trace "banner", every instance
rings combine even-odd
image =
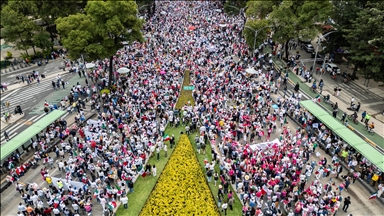
[[[52,182],[54,186],[58,187],[57,182],[60,180],[63,184],[63,188],[66,190],[70,189],[69,188],[70,185],[72,188],[76,187],[78,189],[83,188],[83,184],[82,182],[74,181],[67,181],[69,180],[54,177],[50,177],[52,178]]]
[[[280,143],[279,139],[275,139],[269,142],[259,143],[250,145],[250,147],[253,151],[258,150],[264,150],[276,143],[276,144],[280,146],[281,145],[281,141]]]

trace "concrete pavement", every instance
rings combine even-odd
[[[362,124],[354,125],[349,124],[360,133],[364,135],[367,139],[380,146],[384,149],[384,139],[383,141],[384,133],[384,123],[374,118],[374,115],[370,120],[375,122],[375,134],[373,135],[369,134],[365,129],[365,125]],[[298,76],[289,69],[289,78],[292,83],[296,83],[299,82],[301,90],[307,94],[312,97],[316,97],[318,94],[311,91],[312,83],[305,83],[303,78],[300,76]],[[339,107],[339,111],[338,116],[340,117],[346,110],[348,115],[353,112],[346,109],[350,105],[344,101],[339,98],[336,98],[336,96],[333,96],[333,91],[329,91],[328,88],[324,88],[323,95],[326,95],[325,92],[331,92],[331,100],[333,103],[338,102]],[[374,114],[374,110],[372,110],[370,104],[362,104],[359,114],[361,118],[361,111],[365,110],[372,115]],[[283,64],[282,60],[275,59],[275,61],[279,66]],[[327,110],[332,110],[331,106],[322,103]]]
[[[382,211],[383,205],[382,206],[383,199],[379,200],[380,199],[369,200],[370,194],[371,196],[371,191],[366,188],[371,186],[364,185],[365,182],[358,180],[355,183],[350,185],[347,191],[343,191],[342,195],[344,199],[345,197],[350,196],[352,203],[349,208],[348,213],[342,212],[341,208],[343,205],[343,201],[340,208],[336,215],[343,215],[347,216],[348,214],[370,216],[375,215],[382,215],[380,212]],[[326,154],[324,150],[320,148],[318,148],[315,150],[321,154],[317,157],[314,153],[311,157],[310,155],[309,161],[316,161],[316,165],[320,161],[322,157],[326,157],[328,162],[332,161],[332,157],[330,155]],[[291,130],[301,126],[291,119],[288,120]],[[329,183],[329,177],[319,179],[324,184]],[[315,180],[315,176],[313,173],[307,184],[311,184]],[[338,186],[341,182],[341,178],[334,178],[335,185]],[[344,171],[339,176],[348,174],[348,169],[344,166]],[[278,95],[272,94],[271,97],[276,102]],[[332,190],[337,191],[334,185]],[[316,171],[318,167],[316,166],[314,170]]]

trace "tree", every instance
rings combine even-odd
[[[258,48],[258,45],[263,43],[263,42],[267,36],[267,30],[268,24],[269,24],[267,20],[263,19],[264,20],[248,20],[245,24],[246,27],[244,27],[243,34],[249,47],[253,49],[253,47]],[[257,37],[255,41],[255,38],[255,31],[257,31]],[[256,40],[256,44],[254,44],[255,42]]]
[[[85,7],[84,2],[86,1],[79,1],[71,0],[59,1],[41,0],[36,1],[32,1],[39,10],[36,11],[36,16],[40,18],[44,21],[46,27],[46,31],[49,33],[49,37],[52,43],[57,36],[56,26],[55,22],[57,18],[61,17],[65,17],[71,14],[74,14],[81,11]],[[53,42],[51,47],[53,50]]]
[[[246,14],[248,18],[253,19],[264,19],[273,11],[273,7],[279,5],[281,1],[279,0],[271,0],[269,1],[248,1],[247,4],[247,9]]]
[[[384,53],[384,25],[383,27],[384,19],[384,5],[380,2],[369,2],[364,9],[360,10],[357,14],[357,18],[353,20],[349,28],[344,29],[343,31],[345,39],[353,43],[349,48],[350,55],[349,59],[355,64],[355,74],[357,71],[357,67],[359,68],[361,73],[365,76],[366,79],[373,79],[377,81],[384,81],[384,77],[383,73],[384,69],[384,58],[382,57]]]
[[[8,5],[3,7],[1,11],[1,24],[4,28],[2,31],[2,35],[7,43],[11,43],[14,44],[17,50],[24,50],[28,56],[28,51],[27,51],[30,47],[34,47],[31,35],[33,35],[33,32],[36,31],[36,25],[32,20],[20,13],[14,10]]]
[[[288,44],[290,39],[298,37],[309,38],[313,39],[318,34],[320,29],[316,24],[317,23],[325,21],[332,11],[332,6],[329,1],[289,0],[283,0],[281,1],[266,1],[249,3],[247,11],[247,16],[261,19],[266,18],[272,26],[273,32],[273,40],[279,43],[285,44],[285,50],[286,58],[288,58]],[[272,9],[269,7],[272,6]]]
[[[71,59],[76,59],[84,54],[85,59],[89,61],[100,59],[109,58],[109,79],[108,86],[111,87],[113,72],[113,57],[119,49],[123,47],[122,42],[126,40],[129,44],[134,41],[144,41],[141,31],[143,24],[143,20],[137,17],[138,9],[136,3],[132,1],[89,1],[84,9],[85,15],[80,13],[63,18],[58,18],[56,21],[57,29],[62,38],[63,46],[69,49],[69,55]]]
[[[50,40],[50,36],[48,32],[42,30],[33,36],[33,41],[35,46],[43,50],[43,51],[47,51],[51,50],[52,46],[53,46],[53,42]]]
[[[245,8],[247,4],[247,0],[227,0],[224,5],[224,9],[225,13],[236,15],[243,11],[243,8]]]

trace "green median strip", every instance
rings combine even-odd
[[[384,149],[384,145],[383,138],[377,134],[376,133],[372,135],[366,130],[365,129],[365,125],[361,123],[357,124],[357,125],[350,121],[349,125],[362,134],[374,143]],[[293,72],[289,69],[289,78],[293,83],[294,86],[297,83],[301,84],[300,85],[300,89],[308,95],[313,98],[316,98],[319,94],[312,91],[310,85],[309,87],[306,83],[302,83],[302,80]],[[320,104],[324,107],[332,113],[332,109],[330,105],[325,103],[321,97],[321,101]],[[339,122],[341,117],[344,112],[344,111],[339,109],[338,116],[337,114],[338,118]],[[280,61],[282,60],[277,60],[279,67],[282,62]],[[331,100],[332,102],[332,97]],[[351,112],[346,112],[349,113]]]

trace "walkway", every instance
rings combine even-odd
[[[375,130],[376,134],[372,135],[365,130],[365,125],[361,124],[355,125],[356,124],[351,125],[354,129],[366,137],[371,141],[377,145],[384,149],[384,123],[372,117],[370,121],[375,123]],[[300,83],[300,89],[308,95],[314,98],[320,94],[314,93],[311,89],[311,83],[305,83],[303,78],[300,76],[298,76],[289,69],[289,78],[292,84]],[[334,103],[338,103],[339,110],[338,114],[338,118],[340,119],[345,110],[347,114],[352,114],[353,112],[346,109],[350,105],[333,95],[333,93],[326,90],[321,94],[325,95],[330,94],[331,96],[331,101]],[[329,111],[332,112],[331,106],[327,104],[322,101],[321,105]],[[363,105],[362,104],[361,111],[365,110],[369,113],[374,114],[370,108]],[[275,60],[277,65],[282,66],[282,61],[280,60]],[[361,112],[359,116],[361,119]]]

